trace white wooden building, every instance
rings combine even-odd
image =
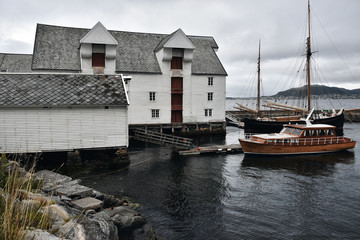
[[[109,31],[99,22],[91,29],[84,29],[54,26],[38,24],[35,41],[32,67],[32,71],[41,72],[78,72],[90,74],[117,74],[121,73],[131,75],[132,79],[127,85],[130,100],[129,111],[129,124],[153,124],[225,122],[225,110],[226,72],[216,54],[218,47],[213,37],[201,36],[188,36],[180,29],[171,34],[161,34]]]
[[[9,91],[2,92],[0,96],[0,152],[9,151],[48,151],[117,146],[127,146],[128,138],[128,125],[137,127],[141,125],[182,125],[194,123],[198,124],[225,124],[225,91],[227,74],[216,53],[218,47],[213,37],[203,36],[188,36],[180,29],[170,34],[162,34],[109,31],[99,21],[93,28],[87,29],[37,24],[33,55],[5,54],[0,53],[0,88],[6,87]],[[66,94],[75,89],[82,97],[80,103],[67,101],[72,95]],[[96,86],[103,86],[105,91],[98,96],[93,88],[87,88],[88,83],[93,86],[91,82]],[[121,74],[133,76],[131,81],[117,81],[109,79],[120,78]],[[72,85],[60,85],[66,83],[64,76],[72,79]],[[24,93],[28,100],[20,104],[12,101],[23,99]],[[115,100],[119,90],[122,101]],[[51,98],[55,91],[59,99]],[[79,90],[81,86],[91,91]],[[39,94],[44,98],[36,101]],[[20,91],[11,92],[12,88]],[[101,102],[104,98],[110,101]],[[31,85],[32,91],[27,90]],[[46,84],[52,84],[51,88]]]
[[[91,149],[120,148],[128,146],[128,122],[127,115],[128,99],[121,76],[109,76],[74,74],[0,74],[0,119],[0,153],[9,153],[37,152],[56,151],[71,151],[75,149]]]

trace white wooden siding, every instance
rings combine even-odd
[[[128,87],[130,103],[129,108],[129,124],[148,124],[157,123],[166,124],[171,123],[171,75],[169,63],[164,69],[168,69],[166,73],[153,75],[137,74],[132,74],[132,79]],[[183,123],[202,122],[220,122],[225,121],[225,106],[226,76],[214,76],[214,82],[212,86],[208,86],[208,76],[184,74],[189,71],[183,70]],[[151,109],[160,109],[160,118],[151,118]],[[204,117],[204,108],[209,108],[213,109],[213,117]],[[156,101],[149,101],[149,92],[156,92]],[[213,101],[208,101],[207,92],[214,92]],[[185,62],[184,68],[189,69],[189,64]]]
[[[25,152],[58,151],[66,151],[76,149],[101,148],[110,147],[128,147],[128,140],[127,107],[121,107],[105,109],[99,108],[20,108],[11,109],[6,108],[0,109],[0,153]]]

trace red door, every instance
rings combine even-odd
[[[178,123],[183,121],[182,117],[183,103],[183,78],[179,77],[172,77],[171,80],[171,94],[172,92],[171,99],[171,122],[174,123]]]

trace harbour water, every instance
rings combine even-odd
[[[130,167],[126,169],[106,168],[63,173],[82,179],[82,183],[100,191],[120,197],[126,196],[140,204],[138,211],[146,218],[161,239],[305,239],[360,239],[360,201],[360,123],[346,122],[343,133],[359,142],[354,150],[330,154],[275,158],[248,158],[241,154],[221,154],[190,156],[176,156],[172,148],[143,143],[131,143],[129,150]],[[232,144],[237,143],[242,130],[234,127],[228,127],[226,136],[206,137],[200,138],[195,141],[198,146]],[[345,109],[358,108],[358,100],[345,100]],[[227,100],[227,110],[231,110],[237,100]],[[327,106],[322,109],[341,108]],[[329,102],[323,99],[323,103]]]
[[[354,150],[324,155],[271,158],[246,158],[244,154],[224,155],[219,154],[181,157],[173,154],[172,148],[142,143],[131,146],[130,151],[131,166],[127,169],[106,174],[94,172],[85,175],[82,183],[99,190],[119,197],[128,196],[141,205],[139,210],[162,239],[360,239],[360,207],[359,203],[360,191],[360,153],[358,145]],[[216,144],[236,144],[241,130],[234,127],[227,127],[227,136],[198,139],[199,145]],[[345,134],[359,141],[360,123],[345,123]]]

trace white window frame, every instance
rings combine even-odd
[[[208,77],[208,86],[213,86],[213,79],[215,78],[212,77]]]
[[[159,118],[160,116],[160,110],[158,109],[151,109],[151,118]]]
[[[156,92],[149,92],[149,101],[154,102],[152,101],[156,101]]]
[[[212,110],[214,109],[205,109],[205,117],[212,117],[213,115],[213,111]]]
[[[213,101],[213,97],[214,93],[212,92],[208,92],[207,96],[208,95],[207,99],[208,97],[208,101]]]

